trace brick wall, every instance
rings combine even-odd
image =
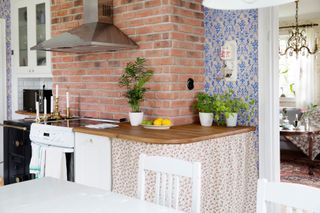
[[[112,118],[126,117],[130,109],[126,100],[123,96],[124,88],[119,88],[118,80],[127,62],[132,61],[137,57],[145,57],[150,68],[156,73],[147,85],[150,90],[146,94],[142,109],[149,118],[154,118],[159,116],[171,118],[175,125],[184,124],[193,122],[195,115],[191,107],[196,93],[203,90],[204,78],[204,67],[203,50],[204,38],[203,15],[201,4],[201,0],[114,0],[114,23],[139,45],[139,49],[109,53],[81,54],[53,53],[53,82],[59,84],[62,98],[60,105],[64,105],[64,95],[67,89],[71,95],[71,106],[74,113],[82,116],[105,117]],[[52,0],[52,36],[57,35],[65,31],[78,26],[83,23],[83,8],[82,0]],[[186,86],[187,78],[195,79],[195,90],[189,91]]]

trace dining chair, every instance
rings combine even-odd
[[[138,198],[144,200],[145,198],[145,171],[152,171],[156,173],[155,198],[155,203],[161,205],[176,209],[178,210],[179,206],[180,177],[187,177],[192,179],[192,205],[191,207],[192,213],[200,213],[201,185],[201,162],[190,162],[182,160],[167,157],[153,156],[148,156],[142,153],[139,160],[138,183]]]
[[[269,182],[265,179],[258,179],[257,196],[257,213],[267,213],[267,204],[278,204],[285,207],[285,212],[288,213],[296,212],[297,213],[320,213],[320,200],[319,202],[320,194],[320,189],[312,187],[299,184],[279,182]]]

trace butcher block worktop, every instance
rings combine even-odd
[[[78,127],[74,128],[74,132],[76,132],[95,135],[116,138],[141,142],[155,144],[183,144],[197,142],[217,138],[255,131],[256,127],[238,127],[230,128],[214,126],[212,127],[203,127],[198,124],[194,124],[179,126],[175,126],[168,130],[155,130],[145,129],[141,126],[137,127],[133,127],[128,123],[122,123],[119,127],[110,129],[93,129],[82,127]]]

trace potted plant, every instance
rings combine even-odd
[[[145,68],[145,62],[146,62],[145,58],[138,58],[133,62],[129,62],[125,68],[123,74],[120,78],[119,85],[128,88],[124,97],[128,98],[128,102],[133,112],[129,112],[129,116],[130,122],[132,126],[137,126],[141,124],[143,120],[143,112],[141,112],[140,107],[141,101],[143,101],[144,95],[147,90],[144,86],[150,79],[154,72]]]
[[[248,120],[250,120],[252,115],[254,112],[252,108],[249,106],[252,106],[254,104],[254,100],[245,101],[243,98],[235,97],[233,95],[233,90],[230,90],[224,94],[223,99],[224,97],[225,106],[224,113],[227,127],[235,127],[237,124],[237,120],[239,112],[243,111],[247,113],[248,113]]]
[[[224,94],[214,94],[212,98],[213,101],[212,106],[214,117],[214,121],[215,119],[216,124],[220,125],[224,125],[225,124],[225,120],[222,119],[223,116],[225,112],[226,108],[225,103],[225,99]]]
[[[207,127],[211,126],[213,122],[212,103],[212,97],[207,94],[203,93],[199,93],[197,96],[197,101],[195,105],[194,106],[199,112],[199,116],[201,125]]]

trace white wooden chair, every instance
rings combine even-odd
[[[192,179],[192,213],[200,213],[201,185],[201,162],[190,162],[172,158],[167,157],[153,156],[148,156],[141,153],[139,161],[138,186],[138,197],[143,200],[145,199],[145,170],[152,171],[156,172],[155,200],[155,203],[161,205],[177,209],[180,207],[178,205],[179,201],[179,177],[181,176],[188,177]]]
[[[320,189],[303,185],[290,183],[278,182],[269,182],[265,179],[258,179],[257,204],[257,213],[267,213],[267,204],[269,203],[282,205],[286,207],[286,213],[290,213],[294,212],[299,213],[320,213]]]

